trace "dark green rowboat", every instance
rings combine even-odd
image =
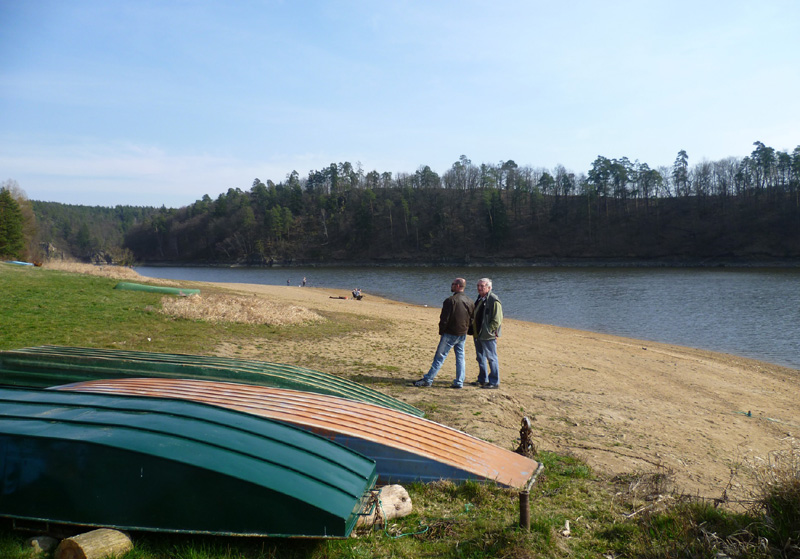
[[[115,289],[122,290],[143,291],[148,292],[186,296],[200,293],[200,289],[183,288],[164,286],[159,286],[127,282],[119,282],[115,287]]]
[[[424,413],[417,408],[373,389],[337,376],[301,367],[260,361],[218,357],[56,346],[40,346],[0,352],[0,385],[39,388],[100,379],[121,378],[175,378],[222,381],[290,389],[329,395],[385,407],[422,417]]]
[[[0,516],[32,521],[133,530],[256,536],[311,537],[348,537],[377,476],[373,461],[327,440],[293,427],[254,416],[187,401],[6,388],[0,388]]]

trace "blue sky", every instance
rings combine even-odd
[[[585,173],[598,155],[670,166],[679,150],[687,150],[691,163],[750,154],[754,140],[790,152],[800,141],[800,2],[793,0],[735,1],[495,1],[303,1],[0,0],[0,181],[15,179],[30,199],[107,206],[121,204],[177,207],[236,188],[248,191],[254,179],[281,181],[294,169],[302,176],[343,160],[370,170],[412,173],[425,164],[442,175],[463,154],[477,164],[514,160],[516,164]]]

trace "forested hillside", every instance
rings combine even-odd
[[[599,156],[586,175],[576,175],[559,166],[553,171],[518,166],[513,160],[479,167],[463,156],[442,176],[423,166],[413,174],[367,173],[345,161],[301,177],[295,172],[281,182],[254,180],[249,190],[231,189],[214,200],[207,196],[188,207],[175,210],[162,209],[126,236],[125,244],[141,261],[268,264],[272,263],[399,262],[453,263],[485,262],[506,259],[564,261],[656,260],[665,262],[698,261],[764,261],[800,258],[800,146],[790,153],[776,151],[757,142],[750,157],[689,165],[687,153],[680,151],[672,168],[651,169],[642,163]]]
[[[65,257],[101,263],[133,264],[134,256],[125,246],[125,237],[133,228],[141,226],[154,215],[158,214],[159,210],[155,208],[124,206],[109,207],[72,205],[51,202],[31,201],[36,220],[36,258],[40,259]]]
[[[507,260],[561,262],[648,261],[670,263],[759,262],[800,260],[800,145],[792,153],[777,151],[757,141],[751,156],[690,165],[687,152],[679,152],[672,167],[650,168],[646,163],[598,156],[587,173],[577,175],[560,166],[553,170],[518,165],[513,161],[476,165],[463,155],[441,176],[424,165],[412,174],[368,171],[346,162],[311,171],[304,178],[294,171],[281,182],[254,180],[247,190],[233,188],[213,199],[206,195],[193,204],[179,209],[126,207],[104,208],[33,202],[40,241],[81,259],[151,262],[258,265],[316,263],[468,263]]]

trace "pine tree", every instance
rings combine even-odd
[[[19,204],[14,198],[9,190],[5,188],[0,188],[0,258],[20,258],[24,249],[23,222],[23,216]]]

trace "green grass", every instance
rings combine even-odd
[[[35,268],[0,265],[0,345],[0,349],[12,349],[46,344],[165,352],[202,354],[224,341],[239,346],[257,344],[264,345],[264,340],[277,342],[294,338],[321,339],[330,336],[342,336],[355,331],[377,328],[381,325],[349,314],[327,316],[333,320],[301,326],[285,327],[238,324],[225,324],[176,319],[157,312],[163,294],[138,291],[114,290],[117,280],[101,277]]]
[[[770,477],[752,511],[745,515],[668,493],[669,472],[632,473],[605,479],[574,456],[539,451],[537,459],[546,466],[530,493],[530,531],[519,528],[519,498],[517,492],[487,484],[442,482],[407,486],[413,505],[413,514],[348,540],[301,540],[262,538],[232,538],[133,533],[135,548],[124,559],[253,559],[284,558],[311,559],[392,557],[515,558],[577,558],[626,557],[664,559],[673,557],[716,558],[722,553],[731,558],[797,557],[800,534],[800,467],[795,454],[781,477]],[[0,265],[0,350],[46,344],[203,354],[220,342],[243,346],[296,338],[321,339],[380,326],[344,315],[317,325],[280,328],[199,322],[173,319],[157,312],[162,295],[143,292],[113,290],[116,280],[48,270]],[[28,559],[32,556],[23,541],[32,534],[12,530],[8,520],[0,522],[0,558]],[[647,494],[629,492],[631,487],[647,487]],[[658,502],[650,497],[667,494],[670,498]],[[560,534],[569,520],[570,537]],[[357,373],[369,379],[369,370]]]

